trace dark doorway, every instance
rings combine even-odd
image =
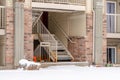
[[[110,62],[114,64],[116,61],[116,56],[115,58],[116,52],[116,48],[114,47],[108,47],[107,50],[107,63]]]

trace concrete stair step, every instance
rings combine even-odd
[[[62,50],[62,52],[58,51],[57,54],[60,55],[67,55],[66,51],[63,52]]]
[[[58,55],[58,60],[64,61],[67,60],[71,60],[71,57],[67,55]]]

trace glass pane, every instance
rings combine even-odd
[[[107,32],[112,33],[116,32],[115,31],[115,16],[113,15],[107,15]]]
[[[115,13],[115,3],[113,3],[107,2],[107,13],[110,14],[110,13],[113,14]]]
[[[115,13],[115,3],[107,2],[107,15],[108,13],[107,18],[107,32],[112,33],[116,32],[115,31],[115,21],[116,17],[115,19],[116,16],[114,15]]]
[[[115,48],[111,48],[112,52],[112,58],[111,56],[112,60],[112,63],[115,63]]]

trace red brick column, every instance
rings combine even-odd
[[[93,61],[93,14],[92,13],[90,14],[86,14],[86,47],[87,61],[89,61],[91,64]]]
[[[32,8],[28,7],[29,8],[25,8],[24,11],[24,18],[25,16],[24,20],[25,18],[24,23],[24,46],[25,58],[29,60],[32,60],[33,58],[33,42],[32,29]]]
[[[13,58],[14,54],[14,21],[13,8],[11,7],[6,7],[6,42],[5,47],[6,45],[5,52],[5,59],[6,65],[11,64],[13,64],[14,60],[14,56]]]
[[[106,20],[107,22],[106,16],[104,13],[103,18],[103,62],[106,63],[107,61],[107,23]]]
[[[84,61],[86,61],[86,54],[85,56],[86,50],[86,44],[85,46],[86,42],[84,37],[70,36],[72,37],[70,37],[73,42],[77,42],[76,43],[72,43],[68,41],[68,48],[71,53],[73,56],[76,62],[77,61],[81,61],[79,62]]]

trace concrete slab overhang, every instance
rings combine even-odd
[[[120,38],[120,33],[107,33],[107,38]]]
[[[86,7],[85,6],[73,5],[59,4],[48,3],[44,3],[32,2],[32,8],[35,9],[39,9],[43,11],[62,11],[60,12],[64,11],[62,12],[67,11],[72,11],[70,12],[79,11],[85,11],[86,9]]]

